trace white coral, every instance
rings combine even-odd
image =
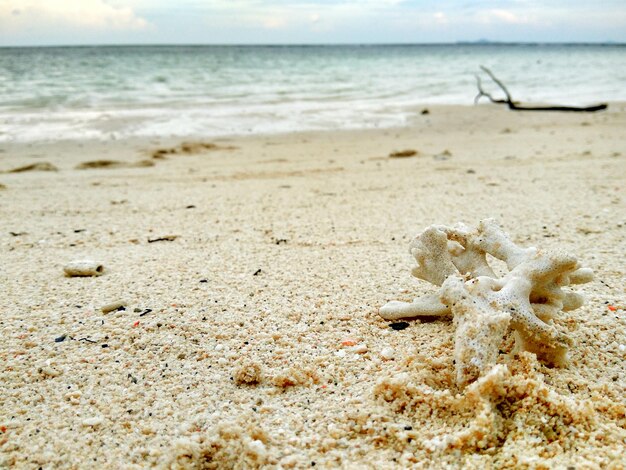
[[[572,341],[550,322],[561,312],[576,309],[583,304],[584,298],[576,293],[563,291],[562,287],[591,281],[594,275],[590,269],[580,267],[575,257],[560,253],[545,253],[535,248],[522,248],[514,243],[492,218],[480,222],[477,230],[473,231],[461,224],[452,228],[438,225],[429,226],[411,242],[410,252],[419,264],[412,271],[413,276],[441,287],[436,293],[428,294],[409,303],[392,301],[380,308],[380,316],[389,320],[414,317],[452,314],[456,326],[455,343],[455,356],[457,383],[464,386],[495,365],[501,342],[509,329],[514,330],[518,349],[536,353],[540,359],[555,365],[564,365],[567,348]],[[505,262],[510,272],[499,279],[487,262],[487,254]]]

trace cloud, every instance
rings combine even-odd
[[[441,42],[482,38],[498,40],[626,40],[626,8],[623,0],[603,0],[601,7],[587,0],[555,0],[551,2],[536,0],[0,0],[0,43],[13,44],[156,43],[324,43],[347,42]]]
[[[514,13],[510,10],[498,9],[490,9],[481,12],[477,15],[479,21],[486,23],[493,23],[522,24],[527,24],[533,22],[533,19],[527,14]]]
[[[280,29],[297,34],[303,31],[315,31],[319,33],[326,33],[332,30],[346,30],[375,22],[383,16],[398,16],[402,13],[395,11],[409,0],[254,0],[213,0],[207,4],[197,4],[199,11],[204,11],[209,22],[216,28],[218,23],[236,25],[243,28],[262,27],[266,29]],[[320,12],[323,8],[323,18]]]
[[[72,29],[89,30],[139,30],[144,29],[150,25],[146,20],[136,15],[133,9],[127,6],[111,4],[105,0],[0,0],[0,28],[4,34],[9,32],[18,33],[36,30],[41,31]]]
[[[434,18],[436,23],[441,24],[441,25],[446,24],[449,22],[448,18],[446,14],[440,11],[433,14],[433,18]]]
[[[263,26],[267,29],[278,29],[283,28],[287,26],[288,22],[287,18],[279,16],[270,16],[263,19]]]

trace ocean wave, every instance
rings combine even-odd
[[[626,48],[591,46],[455,46],[355,46],[270,48],[262,47],[120,47],[0,49],[0,121],[4,124],[0,140],[27,140],[89,138],[104,139],[140,135],[163,135],[182,136],[200,133],[211,136],[301,130],[396,126],[407,122],[420,104],[471,104],[476,91],[474,76],[481,64],[491,67],[507,85],[517,100],[577,105],[600,101],[625,101]]]

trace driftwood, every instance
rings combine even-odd
[[[487,97],[492,103],[508,105],[509,109],[517,111],[556,111],[579,112],[595,112],[607,109],[608,104],[604,103],[586,107],[563,106],[559,105],[531,106],[521,105],[514,101],[508,90],[504,85],[488,68],[481,66],[482,70],[501,88],[507,99],[496,99],[482,88],[482,82],[480,77],[476,74],[478,93],[474,100],[476,105],[482,96]]]

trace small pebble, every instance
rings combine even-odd
[[[390,347],[386,347],[380,352],[380,356],[384,359],[386,360],[390,360],[394,359],[395,355],[395,353],[394,349]]]
[[[106,314],[116,310],[121,310],[125,308],[126,302],[122,300],[121,300],[103,306],[101,309],[102,313]]]
[[[341,342],[342,346],[355,346],[357,343],[357,341],[351,338],[344,338]]]
[[[391,323],[389,326],[394,330],[398,331],[406,329],[409,325],[409,323],[405,322],[397,322],[395,323]]]
[[[60,336],[56,338],[55,337],[55,342],[58,343],[63,342],[66,338],[67,336],[64,334]]]
[[[368,347],[364,344],[360,344],[355,346],[354,347],[352,350],[354,353],[362,354],[367,352],[368,351]]]
[[[86,426],[92,426],[92,427],[100,425],[103,421],[103,417],[92,417],[86,419],[82,421],[82,424]]]
[[[62,371],[57,369],[50,366],[45,366],[40,369],[40,373],[45,376],[48,377],[57,377],[61,375],[62,375]]]
[[[92,260],[85,259],[83,260],[76,260],[71,262],[64,266],[64,271],[67,277],[78,277],[99,276],[103,273],[104,269],[103,265]]]
[[[257,460],[261,460],[265,458],[267,453],[266,446],[262,441],[258,440],[254,440],[247,443],[247,449],[248,453],[253,455]]]

